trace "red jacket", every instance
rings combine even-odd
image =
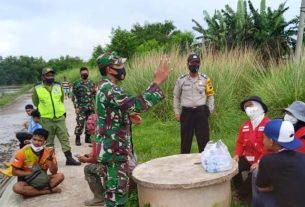
[[[255,130],[254,131],[250,120],[246,121],[240,128],[239,133],[236,144],[236,149],[235,151],[236,155],[241,156],[245,156],[248,161],[252,164],[257,162],[267,151],[265,148],[263,143],[264,137],[263,131],[265,126],[270,119],[269,118],[265,116],[261,123],[257,126]]]
[[[295,137],[296,137],[300,139],[303,144],[304,145],[296,150],[297,151],[303,153],[305,153],[305,127],[300,128],[297,132],[296,130]]]

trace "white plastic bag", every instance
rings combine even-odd
[[[204,169],[208,172],[220,172],[230,170],[232,167],[232,159],[226,145],[220,140],[216,141],[218,142],[209,141],[206,146],[204,150],[201,154],[201,162]]]

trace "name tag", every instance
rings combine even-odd
[[[264,128],[266,127],[262,126],[260,127],[259,127],[258,131],[264,131]]]
[[[246,158],[249,162],[254,161],[255,157],[253,156],[246,156]]]

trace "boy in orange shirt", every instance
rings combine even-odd
[[[13,171],[13,175],[18,176],[18,181],[13,187],[13,191],[18,194],[29,197],[34,196],[42,195],[52,193],[57,193],[61,192],[61,189],[57,187],[64,179],[64,175],[61,173],[57,173],[58,169],[55,154],[54,149],[48,148],[45,147],[47,136],[48,138],[48,131],[42,128],[34,130],[31,144],[27,145],[21,149],[18,150],[12,163]],[[52,175],[46,175],[48,168]]]

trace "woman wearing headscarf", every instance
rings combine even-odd
[[[252,178],[252,173],[257,167],[260,159],[266,152],[263,142],[264,136],[263,132],[266,124],[270,120],[265,114],[268,110],[267,106],[263,102],[261,98],[257,96],[252,96],[247,99],[243,100],[240,104],[241,110],[250,118],[245,122],[244,122],[240,128],[239,133],[237,140],[236,145],[234,160],[238,162],[239,170],[238,174],[233,178],[233,183],[235,187],[238,198],[242,200],[248,200],[248,198],[251,198]],[[246,172],[248,173],[245,179],[243,179],[242,172]]]
[[[303,145],[303,146],[295,150],[305,154],[305,103],[301,101],[294,101],[290,106],[284,109],[284,114],[285,112],[284,119],[284,120],[289,121],[293,124],[295,132],[295,137],[296,137],[302,141]]]

